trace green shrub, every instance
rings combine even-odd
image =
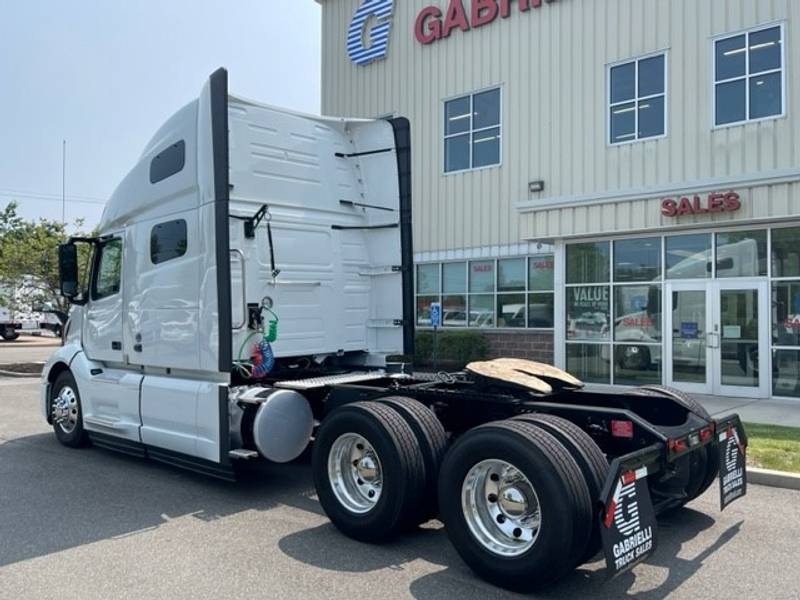
[[[488,348],[485,338],[477,331],[451,331],[438,331],[437,351],[436,362],[438,367],[442,367],[454,369],[461,369],[469,362],[487,359],[488,353]],[[415,349],[414,362],[416,366],[433,366],[434,335],[433,331],[417,331],[415,338]]]

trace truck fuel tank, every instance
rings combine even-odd
[[[232,443],[251,437],[261,456],[273,462],[280,463],[290,462],[300,456],[309,443],[314,425],[314,417],[308,400],[299,392],[292,390],[261,387],[250,387],[232,397],[231,407],[237,406],[239,412],[231,412]],[[255,416],[251,419],[244,418],[240,405],[255,405]],[[243,428],[251,429],[247,433]]]

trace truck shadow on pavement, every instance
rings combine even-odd
[[[641,600],[658,600],[667,597],[702,567],[704,561],[736,536],[742,523],[738,523],[724,532],[698,555],[688,559],[679,556],[684,543],[714,525],[715,521],[707,515],[690,509],[682,509],[659,519],[659,547],[646,565],[665,571],[658,579],[663,581],[658,586],[644,591],[634,590],[638,573],[627,573],[612,581],[605,581],[604,565],[601,555],[596,556],[594,562],[584,565],[559,583],[530,597],[506,592],[479,579],[466,567],[448,541],[443,527],[429,524],[416,532],[405,535],[387,545],[370,546],[370,553],[363,552],[364,545],[345,538],[329,523],[284,537],[279,543],[280,550],[296,560],[319,568],[347,572],[369,572],[384,569],[403,569],[404,565],[418,559],[447,567],[413,581],[409,590],[413,597],[423,600],[457,596],[460,600],[514,596],[543,598],[607,598],[634,597]]]
[[[0,442],[0,567],[102,540],[125,537],[149,531],[177,518],[188,516],[209,522],[247,510],[266,511],[283,505],[319,515],[324,515],[316,499],[307,454],[291,465],[262,464],[244,470],[237,484],[220,481],[152,461],[129,457],[96,448],[68,450],[59,445],[50,432]],[[459,596],[460,600],[509,596],[503,591],[475,577],[460,559],[439,523],[434,521],[385,545],[367,545],[345,538],[329,522],[285,536],[277,543],[280,550],[290,558],[317,568],[348,573],[368,573],[386,569],[405,570],[410,563],[422,560],[429,564],[422,569],[433,571],[412,581],[408,590],[415,598],[426,599]],[[710,516],[686,508],[660,519],[658,549],[646,566],[606,583],[600,560],[583,566],[564,580],[535,597],[546,598],[615,598],[631,596],[645,600],[657,600],[667,596],[701,569],[703,562],[735,537],[742,523],[732,526],[692,558],[680,557],[683,545],[716,523]],[[646,585],[637,582],[645,568],[648,573]],[[652,577],[651,569],[664,570],[659,576]]]
[[[265,465],[256,472],[246,472],[238,483],[225,482],[148,460],[131,457],[97,448],[71,450],[60,446],[50,432],[0,442],[0,567],[97,541],[133,535],[150,530],[178,517],[191,516],[204,521],[210,521],[248,510],[266,511],[281,504],[323,514],[315,499],[309,468],[300,461],[289,465]]]

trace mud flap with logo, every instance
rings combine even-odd
[[[647,481],[647,476],[650,468],[657,463],[660,453],[659,446],[651,446],[613,461],[602,494],[603,509],[600,514],[600,526],[603,549],[606,561],[606,571],[609,579],[629,570],[649,557],[655,551],[657,525],[655,513],[650,496]]]
[[[716,421],[717,442],[719,457],[720,509],[723,510],[734,501],[744,496],[747,490],[746,457],[747,438],[744,428],[738,415],[733,415]]]

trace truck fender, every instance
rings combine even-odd
[[[42,412],[47,422],[51,424],[51,419],[49,407],[50,397],[50,389],[58,376],[65,371],[71,371],[76,381],[79,391],[85,388],[92,369],[102,367],[101,363],[95,363],[87,358],[78,342],[71,342],[57,349],[49,358],[45,364],[42,373],[41,398],[41,406]]]

